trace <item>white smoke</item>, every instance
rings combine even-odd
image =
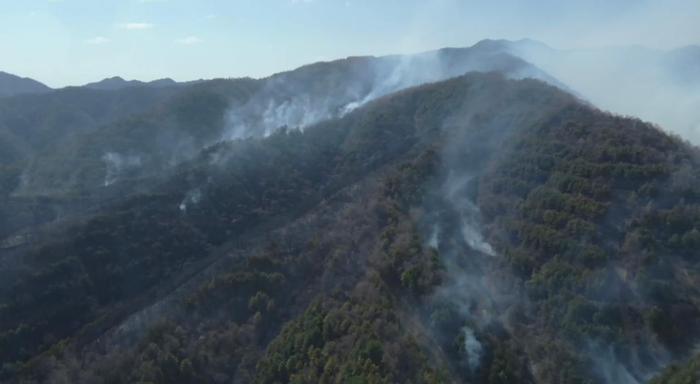
[[[602,348],[597,348],[593,353],[589,353],[593,362],[594,368],[604,381],[605,383],[614,384],[640,384],[644,381],[641,381],[632,374],[624,364],[619,361],[611,347],[600,349]]]
[[[478,368],[480,364],[481,359],[483,352],[483,346],[476,337],[475,332],[469,327],[466,326],[462,328],[464,339],[464,349],[466,353],[468,365],[471,372],[475,372]]]
[[[127,171],[132,170],[141,166],[141,157],[136,155],[123,155],[113,152],[109,152],[101,156],[106,168],[103,186],[109,186],[115,183],[122,174]]]
[[[479,209],[469,197],[466,190],[469,184],[474,178],[472,175],[458,175],[454,172],[451,172],[444,187],[448,201],[452,204],[454,211],[459,213],[461,225],[461,231],[464,241],[473,249],[490,256],[495,256],[495,252],[490,244],[484,240],[483,236],[480,230],[479,218],[480,214]]]
[[[355,109],[371,101],[394,92],[414,86],[445,79],[450,77],[460,75],[456,73],[449,77],[445,72],[445,63],[442,62],[437,52],[428,52],[418,55],[400,56],[391,58],[393,62],[385,69],[378,69],[374,75],[374,81],[370,92],[360,99],[354,100],[343,107],[342,112],[343,114],[351,112]],[[464,66],[464,72],[468,71],[467,65]]]
[[[189,206],[198,204],[201,200],[202,196],[202,192],[199,188],[195,188],[187,193],[185,197],[179,205],[179,211],[186,212]]]
[[[491,256],[495,256],[495,253],[491,245],[484,240],[479,228],[475,226],[473,222],[463,219],[462,224],[462,231],[465,240],[470,247],[478,251]]]
[[[534,77],[542,80],[554,82],[553,78],[527,63],[508,54],[488,50],[478,45],[471,48],[447,49],[411,55],[378,57],[350,58],[340,62],[315,64],[263,80],[266,84],[244,104],[232,106],[227,115],[227,127],[223,140],[229,140],[268,136],[283,127],[301,129],[327,119],[341,117],[370,102],[386,95],[411,87],[452,78],[473,71],[498,71],[510,78]]]
[[[312,99],[309,95],[302,95],[286,100],[277,100],[271,99],[266,102],[255,100],[240,107],[235,107],[230,110],[227,117],[229,126],[225,136],[225,140],[232,140],[258,136],[266,137],[283,127],[295,129],[302,129],[317,122],[334,117],[332,110],[332,106]],[[265,109],[260,109],[260,105],[253,105],[257,102],[263,103]]]
[[[700,48],[694,47],[668,51],[649,49],[636,46],[578,50],[558,50],[533,41],[522,41],[510,44],[509,51],[536,65],[566,84],[578,94],[598,107],[618,114],[633,116],[658,124],[665,129],[678,134],[696,144],[700,143]]]
[[[474,178],[470,173],[459,173],[453,170],[435,191],[442,203],[432,209],[426,245],[438,251],[445,266],[446,278],[442,285],[435,291],[432,302],[446,303],[455,309],[464,325],[457,329],[449,330],[460,332],[447,337],[460,337],[464,354],[464,364],[470,375],[477,374],[486,348],[476,335],[493,323],[502,321],[500,308],[506,307],[517,301],[522,302],[518,292],[503,292],[486,270],[497,254],[481,234],[480,211],[470,197],[469,190]],[[443,223],[456,223],[457,227]]]
[[[605,383],[612,384],[639,384],[648,382],[664,367],[672,361],[671,355],[658,341],[643,335],[645,347],[627,348],[621,348],[622,354],[616,353],[616,348],[611,344],[606,345],[599,342],[590,342],[583,349],[586,355],[590,358],[594,372],[598,374]],[[619,356],[624,355],[624,360]]]
[[[439,249],[438,248],[440,236],[440,226],[436,224],[433,228],[430,236],[428,239],[427,245],[431,248],[435,250]]]

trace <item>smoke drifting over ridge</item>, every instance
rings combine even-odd
[[[667,51],[634,46],[572,50],[559,50],[531,40],[523,40],[516,42],[502,42],[504,51],[512,53],[537,66],[569,86],[582,97],[598,107],[618,114],[635,116],[658,124],[664,129],[679,135],[695,144],[700,144],[700,47],[693,46]]]
[[[532,65],[505,52],[497,52],[478,44],[470,48],[449,48],[412,55],[402,55],[379,57],[353,57],[333,62],[317,63],[267,78],[262,89],[244,104],[232,106],[227,115],[227,127],[222,139],[237,139],[249,137],[265,137],[282,127],[300,129],[326,119],[339,117],[377,98],[414,86],[447,79],[474,71],[485,72],[496,71],[514,79],[530,77],[556,84],[556,80]]]
[[[145,175],[157,164],[158,173],[197,155],[201,149],[226,140],[267,136],[282,127],[302,129],[321,121],[342,116],[375,99],[414,86],[446,79],[472,71],[497,71],[512,79],[535,78],[568,90],[600,107],[622,114],[634,114],[661,124],[663,128],[673,131],[694,142],[700,140],[694,128],[700,125],[698,86],[700,77],[693,57],[698,56],[698,50],[690,48],[665,54],[658,60],[631,60],[632,55],[617,54],[610,64],[600,64],[597,59],[579,60],[582,54],[557,51],[532,41],[516,42],[485,40],[469,48],[449,48],[417,54],[376,57],[352,57],[342,60],[313,64],[258,80],[249,80],[251,93],[243,97],[233,97],[221,107],[225,112],[223,122],[213,123],[204,139],[200,130],[179,134],[173,130],[157,134],[168,138],[154,138],[157,144],[131,145],[136,152],[129,154],[141,157],[141,165],[128,167],[132,172],[141,169]],[[106,174],[93,182],[95,187],[113,184],[119,163],[105,157],[99,165]],[[600,66],[599,71],[614,65],[619,69],[613,78],[600,79],[594,70],[584,77],[588,64]],[[648,61],[655,72],[647,77],[647,70],[628,70],[619,66],[622,58],[638,66]],[[45,184],[33,182],[41,179],[34,170],[25,171],[28,188],[44,188]],[[107,143],[98,151],[103,154],[116,151]],[[76,158],[70,170],[82,167]],[[649,84],[640,80],[646,77],[656,80]],[[627,78],[634,86],[619,83]],[[66,182],[58,182],[59,191]]]
[[[266,136],[281,127],[302,128],[323,120],[342,116],[368,102],[394,92],[417,85],[443,80],[472,71],[499,71],[514,79],[529,77],[545,81],[573,93],[598,107],[618,114],[635,116],[652,122],[695,143],[700,141],[700,47],[693,46],[669,51],[656,50],[633,46],[626,47],[582,50],[558,50],[532,40],[509,41],[503,40],[484,40],[469,48],[449,48],[412,55],[402,55],[378,57],[354,57],[333,62],[317,63],[267,78],[262,89],[243,105],[234,105],[229,110],[224,139]]]

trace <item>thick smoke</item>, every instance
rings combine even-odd
[[[142,162],[140,156],[136,155],[124,155],[113,152],[108,152],[102,156],[102,159],[105,164],[105,171],[104,186],[109,186],[115,183],[121,175],[122,175],[126,172],[133,170],[141,166]]]
[[[662,128],[677,134],[696,144],[700,143],[700,47],[689,47],[668,51],[649,49],[635,46],[580,50],[561,50],[553,49],[541,43],[526,40],[508,44],[508,51],[534,64],[564,83],[585,99],[597,106],[615,113],[634,116],[659,124]]]
[[[384,62],[375,68],[371,86],[368,93],[344,106],[342,112],[347,113],[373,100],[383,96],[409,87],[436,81],[459,75],[459,73],[450,74],[439,52],[429,52],[424,54],[409,56],[399,56],[383,59]],[[474,64],[464,62],[464,72],[469,71]]]
[[[486,45],[477,45],[470,48],[446,49],[418,54],[380,57],[356,57],[329,63],[317,63],[289,72],[276,75],[264,80],[264,85],[253,97],[243,104],[232,106],[227,115],[227,127],[223,139],[227,140],[251,137],[265,137],[282,127],[300,129],[326,119],[340,117],[371,101],[394,92],[414,86],[447,79],[474,71],[498,71],[511,78],[531,77],[552,82],[557,81],[535,67],[509,54],[497,51]]]

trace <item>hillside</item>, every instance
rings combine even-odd
[[[51,88],[35,80],[28,78],[24,78],[4,72],[0,71],[0,97],[4,97],[22,94],[32,94],[47,93],[51,91]]]
[[[91,86],[64,89],[39,98],[16,98],[0,101],[0,146],[6,149],[7,162],[25,161],[23,167],[26,184],[18,190],[19,194],[82,192],[102,187],[110,166],[103,158],[112,154],[123,157],[140,157],[142,171],[150,174],[163,172],[161,155],[174,164],[217,140],[265,136],[282,127],[304,127],[328,118],[338,117],[371,100],[408,87],[461,75],[470,71],[499,71],[513,78],[532,77],[555,81],[531,65],[507,54],[485,51],[476,46],[471,48],[447,49],[414,55],[378,57],[357,57],[331,62],[314,64],[259,80],[241,79],[205,81],[177,87],[167,86],[151,86],[147,83],[127,82],[119,78],[106,79],[103,84],[122,84],[118,86]],[[195,120],[182,123],[175,120],[184,115],[203,121],[201,125]],[[208,109],[204,117],[197,109]],[[78,178],[83,185],[71,185]],[[82,177],[83,173],[102,177]]]
[[[27,382],[184,382],[462,382],[507,383],[644,382],[672,361],[690,355],[698,328],[695,252],[699,187],[696,150],[642,122],[601,113],[557,89],[535,80],[511,80],[494,73],[469,75],[388,95],[339,117],[297,130],[279,130],[267,137],[219,143],[179,165],[173,174],[148,191],[104,208],[100,215],[48,233],[24,256],[4,263],[14,271],[0,286],[0,348],[4,380]]]
[[[64,88],[47,95],[25,95],[0,100],[0,195],[0,214],[9,219],[0,223],[0,242],[9,241],[17,236],[25,237],[75,216],[94,212],[104,205],[128,195],[146,191],[170,176],[178,164],[193,158],[203,149],[222,140],[268,136],[282,127],[303,128],[327,119],[342,116],[379,97],[412,86],[453,77],[469,71],[498,71],[512,78],[533,77],[555,82],[552,78],[529,64],[508,54],[490,52],[477,45],[471,48],[445,49],[413,55],[377,57],[353,57],[337,61],[317,63],[262,79],[219,79],[172,86],[157,87],[142,85],[113,90],[98,90],[81,87]]]
[[[85,88],[100,90],[117,90],[132,87],[166,87],[179,85],[178,83],[171,79],[167,78],[146,82],[135,80],[126,80],[118,76],[107,78],[100,81],[89,83],[82,86]]]

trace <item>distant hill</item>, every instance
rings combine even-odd
[[[132,87],[141,86],[162,87],[175,86],[180,84],[169,78],[160,79],[148,82],[144,82],[136,80],[126,80],[118,76],[107,78],[100,81],[86,84],[82,87],[99,90],[117,90]]]
[[[51,91],[51,88],[35,80],[28,78],[24,78],[4,72],[0,71],[0,97],[11,96],[21,94],[29,94],[46,93]]]

